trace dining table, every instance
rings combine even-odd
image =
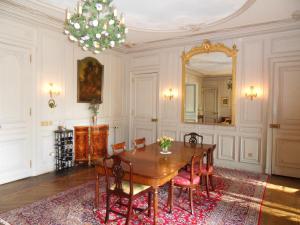
[[[134,149],[129,151],[124,151],[119,154],[121,158],[130,161],[133,166],[133,182],[136,183],[151,186],[153,189],[153,205],[154,219],[153,217],[154,224],[157,224],[158,214],[158,191],[159,187],[167,183],[177,175],[179,170],[189,164],[193,155],[200,155],[204,156],[207,151],[215,149],[216,145],[212,144],[193,144],[176,141],[169,147],[169,154],[163,154],[161,147],[158,143],[154,143],[141,148]],[[105,175],[103,159],[98,159],[95,163],[96,178],[95,199],[95,208],[99,210],[99,186],[105,184],[100,184],[100,177]]]

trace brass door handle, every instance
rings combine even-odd
[[[270,128],[279,129],[280,128],[280,124],[270,124]]]
[[[151,121],[154,122],[158,122],[158,119],[156,118],[152,118]]]

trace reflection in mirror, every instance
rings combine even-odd
[[[188,54],[183,54],[183,78],[184,83],[183,90],[184,91],[183,96],[185,96],[183,100],[183,118],[184,122],[210,124],[222,124],[226,125],[233,124],[234,111],[233,106],[234,97],[233,92],[233,83],[235,80],[235,62],[234,64],[236,51],[235,47],[233,54],[228,54],[221,50],[231,50],[221,44],[212,45],[206,40],[200,47],[192,49]]]

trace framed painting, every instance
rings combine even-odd
[[[228,97],[223,97],[222,100],[222,104],[225,105],[229,105],[229,101]]]
[[[78,60],[77,65],[77,102],[80,103],[102,103],[103,101],[103,95],[102,91],[103,85],[103,80],[104,66],[96,59],[91,57],[87,57],[81,60]]]

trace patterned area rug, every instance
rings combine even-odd
[[[260,209],[267,179],[267,175],[258,174],[227,169],[216,169],[216,173],[214,180],[216,188],[215,192],[211,192],[210,198],[208,199],[204,190],[200,193],[194,195],[194,215],[190,214],[188,199],[187,193],[183,192],[178,199],[178,190],[174,190],[174,206],[173,213],[169,214],[166,206],[168,193],[168,186],[166,185],[159,189],[159,224],[173,224],[230,225],[255,225],[259,223]],[[0,215],[0,224],[23,225],[92,225],[104,224],[105,212],[105,196],[104,187],[101,188],[101,207],[97,212],[93,212],[94,191],[95,183],[91,182],[58,194],[52,197],[39,201],[27,206],[4,213]],[[154,221],[143,214],[133,216],[131,224],[152,224]],[[124,224],[126,220],[112,213],[110,215],[110,224]],[[143,196],[134,203],[136,206],[141,207],[147,206],[147,196]],[[121,211],[125,209],[114,206]]]

